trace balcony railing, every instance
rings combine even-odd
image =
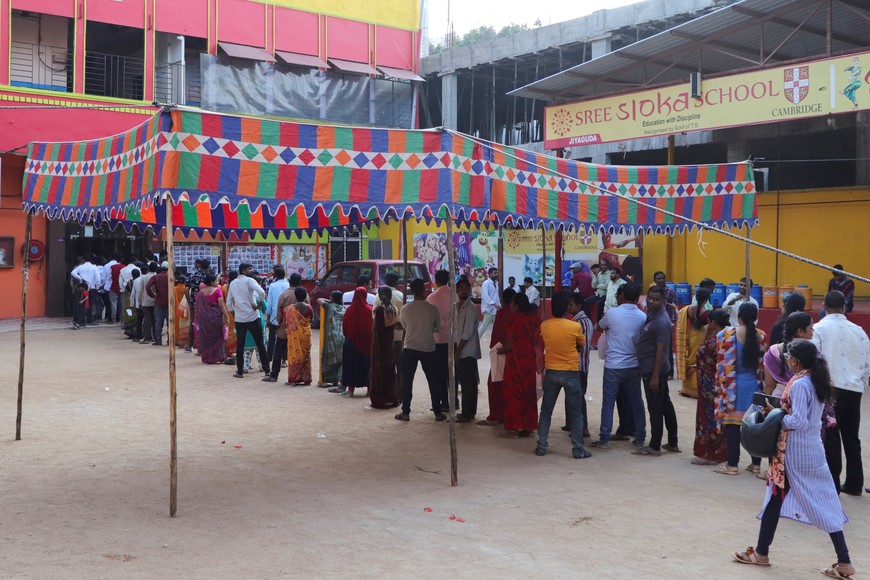
[[[143,96],[143,89],[144,63],[143,59],[132,57],[89,52],[85,55],[85,94],[92,95],[137,100],[141,100]]]
[[[155,100],[164,103],[199,106],[201,99],[201,74],[198,60],[184,65],[179,63],[162,65],[157,65],[155,72]]]
[[[13,86],[68,92],[72,90],[72,58],[70,52],[64,48],[13,41],[11,45],[10,65],[11,63],[10,81]]]

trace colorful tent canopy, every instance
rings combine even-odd
[[[239,229],[249,219],[266,227],[318,227],[325,215],[382,220],[408,214],[418,217],[447,216],[446,210],[459,219],[533,227],[538,225],[673,232],[693,227],[690,222],[655,210],[664,210],[713,226],[755,225],[757,213],[752,169],[748,163],[684,166],[639,167],[599,165],[566,160],[486,142],[445,130],[412,131],[308,125],[175,109],[162,112],[130,131],[100,140],[64,143],[32,143],[24,178],[24,209],[67,220],[112,219],[147,221],[157,199],[168,195],[176,204],[177,225],[183,228]]]

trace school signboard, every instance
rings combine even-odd
[[[549,149],[580,146],[692,131],[718,129],[736,126],[759,124],[870,109],[870,51],[842,57],[799,63],[787,66],[703,80],[700,97],[692,98],[689,83],[598,99],[545,107],[545,147]]]

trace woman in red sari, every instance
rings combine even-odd
[[[342,365],[342,385],[347,388],[341,395],[347,397],[353,397],[355,389],[359,387],[368,387],[370,377],[371,349],[373,333],[373,321],[372,308],[366,301],[367,291],[363,286],[355,289],[351,305],[346,309],[342,324],[342,329],[345,339],[343,348]]]
[[[516,294],[509,307],[514,314],[507,322],[503,346],[499,351],[506,354],[503,382],[504,414],[504,437],[529,437],[538,425],[536,386],[536,371],[543,356],[543,345],[540,332],[540,317],[537,310],[532,310],[525,294]]]
[[[504,412],[503,375],[505,360],[505,353],[491,353],[491,369],[487,380],[489,408],[489,415],[484,419],[477,422],[478,425],[491,426],[502,424],[504,420]],[[513,289],[508,288],[503,291],[502,300],[506,306],[497,311],[492,328],[490,344],[491,351],[498,345],[503,346],[507,336],[507,327],[514,315],[514,311],[510,306],[516,293]],[[493,370],[497,364],[501,366],[499,370]]]

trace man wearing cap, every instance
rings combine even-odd
[[[583,262],[577,261],[572,264],[571,268],[573,272],[570,290],[573,292],[578,292],[584,300],[594,293],[592,282],[593,280],[591,272],[585,268]]]
[[[270,361],[267,356],[267,352],[260,323],[260,311],[259,306],[265,296],[265,292],[257,281],[251,277],[253,266],[248,263],[240,263],[239,268],[239,276],[229,284],[226,307],[229,311],[233,312],[237,337],[236,359],[237,371],[233,376],[237,378],[244,378],[244,353],[246,334],[250,332],[254,340],[263,369],[266,375],[270,374]]]

